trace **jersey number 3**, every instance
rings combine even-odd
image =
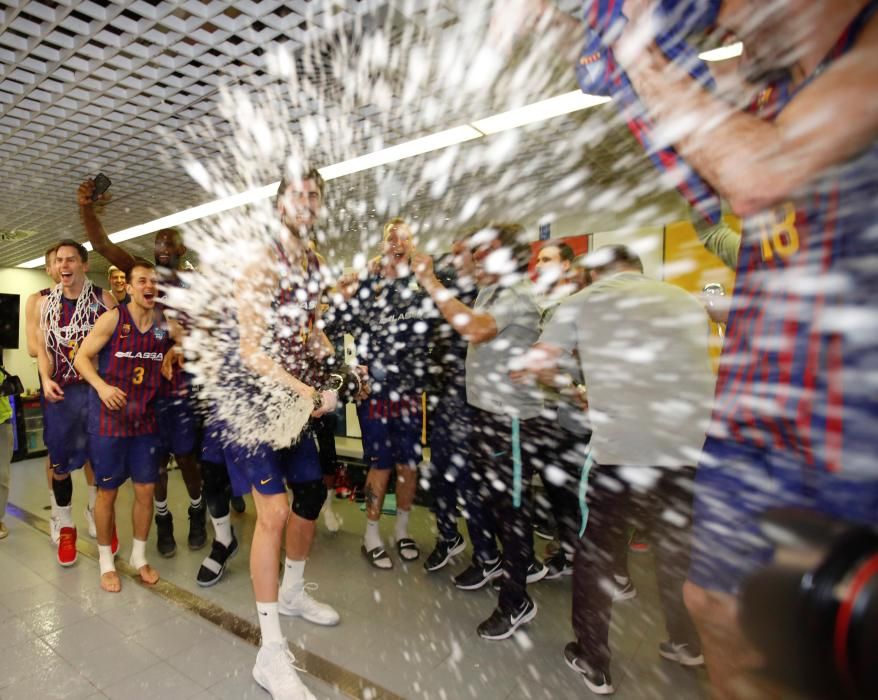
[[[773,211],[772,215],[766,215],[766,219],[771,216],[774,220],[772,225],[767,221],[761,222],[760,230],[761,240],[761,249],[763,260],[768,261],[777,256],[782,259],[787,259],[796,253],[800,246],[799,235],[796,225],[796,209],[791,203],[787,203]]]
[[[139,385],[143,382],[145,370],[144,367],[135,367],[133,372],[133,376],[132,383],[135,385]]]

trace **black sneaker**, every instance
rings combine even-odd
[[[424,567],[427,572],[437,571],[445,567],[452,557],[463,552],[466,546],[464,539],[459,533],[451,540],[447,540],[439,538],[435,547],[424,563]]]
[[[674,661],[685,667],[695,667],[704,665],[704,658],[702,653],[697,649],[690,649],[689,644],[676,644],[669,640],[659,644],[659,652],[660,656],[666,659]]]
[[[174,556],[176,549],[176,544],[173,531],[173,518],[170,512],[164,515],[157,514],[155,517],[156,528],[157,548],[161,556],[168,558]]]
[[[527,584],[535,583],[545,578],[549,571],[548,567],[543,563],[534,558],[528,567],[526,580]]]
[[[637,591],[629,577],[614,576],[615,584],[615,588],[612,600],[617,602],[632,599],[637,596]]]
[[[238,542],[234,532],[234,528],[232,528],[232,540],[230,544],[226,546],[216,540],[213,541],[211,552],[203,561],[197,573],[196,582],[203,587],[209,587],[219,582],[223,575],[228,560],[234,556],[238,549]]]
[[[465,590],[476,590],[481,588],[494,578],[502,575],[502,565],[501,560],[499,557],[492,562],[487,562],[483,565],[475,562],[469,567],[461,573],[453,577],[454,584],[458,589]]]
[[[478,626],[477,631],[480,637],[487,640],[502,640],[509,637],[522,625],[530,621],[536,616],[537,610],[536,603],[528,598],[522,604],[517,610],[511,613],[503,612],[498,606],[490,617]]]
[[[207,540],[206,521],[206,507],[203,501],[198,508],[190,506],[188,510],[189,520],[188,546],[190,550],[198,550],[205,546]]]
[[[600,695],[609,695],[615,692],[609,672],[591,668],[577,653],[577,642],[570,642],[565,646],[564,653],[565,661],[569,667],[581,675],[586,686],[594,693]]]
[[[242,496],[232,496],[230,500],[230,504],[233,510],[237,513],[241,513],[245,512],[246,508],[246,502]]]
[[[548,568],[548,572],[545,576],[545,580],[555,580],[565,576],[570,576],[573,572],[573,564],[567,557],[563,549],[559,549],[556,553],[544,561]]]
[[[547,541],[551,541],[555,538],[555,534],[553,530],[549,525],[545,523],[541,523],[534,527],[534,534],[539,538]]]

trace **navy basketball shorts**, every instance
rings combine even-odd
[[[384,470],[390,469],[399,464],[414,468],[421,460],[422,454],[421,437],[423,429],[423,414],[420,394],[403,395],[399,400],[377,397],[360,402],[357,406],[357,411],[362,437],[364,460],[369,468]]]
[[[322,480],[323,476],[316,443],[310,430],[306,430],[300,437],[299,442],[288,448],[276,449],[266,445],[246,446],[233,443],[226,445],[223,449],[224,460],[227,467],[234,494],[239,495],[250,492],[251,488],[264,495],[272,495],[284,493],[288,485],[318,480]]]
[[[44,441],[47,447],[52,468],[56,474],[67,474],[82,467],[89,458],[88,409],[91,387],[83,382],[63,387],[64,399],[58,402],[44,401]]]
[[[122,485],[129,477],[135,484],[155,484],[159,473],[159,440],[156,434],[123,437],[96,435],[90,435],[89,452],[95,476],[95,483],[98,488],[115,489]]]
[[[165,459],[169,454],[178,455],[186,455],[193,454],[197,449],[198,423],[194,408],[194,402],[188,397],[158,397],[155,402],[161,457]]]
[[[735,594],[747,575],[767,564],[772,559],[773,549],[760,528],[761,517],[769,510],[786,507],[804,508],[840,520],[874,524],[878,518],[878,479],[855,478],[817,469],[782,450],[762,448],[728,439],[708,437],[704,447],[704,456],[696,473],[694,506],[693,549],[689,579],[704,589]]]

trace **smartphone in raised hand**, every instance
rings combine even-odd
[[[101,194],[107,191],[112,184],[110,179],[102,173],[99,173],[94,180],[94,190],[92,196],[92,201],[97,201]]]

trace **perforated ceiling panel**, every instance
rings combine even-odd
[[[251,92],[276,80],[265,71],[266,48],[282,44],[296,54],[307,41],[312,45],[354,23],[385,21],[387,2],[350,0],[241,0],[233,3],[204,0],[161,2],[157,0],[63,2],[58,1],[0,2],[0,205],[0,230],[36,232],[19,240],[0,240],[0,266],[12,266],[41,255],[47,245],[63,235],[83,239],[74,196],[79,181],[102,171],[112,177],[114,198],[103,217],[108,231],[124,229],[211,199],[168,154],[167,143],[172,139],[198,158],[215,158],[230,129],[217,107],[221,87],[240,85]],[[423,32],[425,0],[411,0],[394,4],[394,27],[401,33],[408,22]],[[430,31],[440,32],[455,22],[460,3],[431,1]],[[387,144],[411,137],[402,122],[377,121]],[[351,119],[375,119],[375,105],[359,105]],[[126,244],[140,254],[150,254],[151,240],[139,239]],[[540,149],[542,135],[536,132],[521,150]],[[342,85],[325,85],[324,95],[338,99]],[[559,4],[574,13],[579,0]],[[602,150],[590,153],[594,165],[602,160]],[[105,262],[96,258],[92,267],[100,270]]]

